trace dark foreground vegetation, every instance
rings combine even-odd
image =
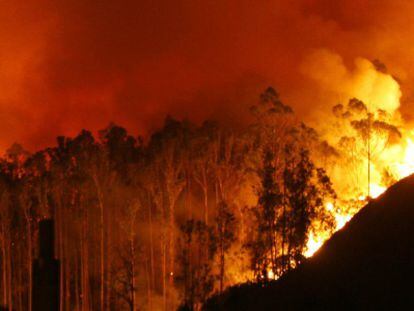
[[[341,230],[332,236],[316,254],[297,269],[282,276],[280,280],[265,284],[245,284],[230,288],[222,295],[213,297],[204,305],[204,310],[405,310],[412,309],[414,302],[412,294],[412,273],[414,266],[414,176],[410,176],[393,186],[380,198],[369,203]]]

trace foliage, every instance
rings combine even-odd
[[[31,154],[14,144],[0,161],[0,269],[1,273],[0,302],[17,310],[26,310],[29,303],[31,260],[37,256],[37,222],[42,218],[54,218],[56,228],[56,256],[61,262],[61,294],[64,310],[108,309],[151,310],[174,309],[180,305],[191,310],[198,309],[210,295],[238,282],[253,272],[258,281],[267,281],[271,269],[274,278],[300,263],[309,232],[315,221],[329,228],[332,222],[323,207],[324,199],[335,197],[326,171],[316,166],[312,158],[312,149],[323,144],[314,130],[296,119],[291,107],[283,104],[274,88],[267,88],[252,109],[253,122],[243,127],[210,121],[197,125],[167,117],[163,127],[146,139],[130,135],[124,128],[111,124],[95,136],[85,129],[74,137],[58,137],[57,145]],[[247,245],[250,257],[230,256]],[[246,269],[243,260],[251,260],[251,270]],[[378,127],[387,131],[387,125],[378,123]],[[362,108],[355,104],[353,110]]]

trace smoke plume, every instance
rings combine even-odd
[[[393,77],[398,78],[403,95],[400,109],[406,119],[410,119],[410,110],[413,94],[412,90],[413,48],[411,44],[413,3],[401,0],[359,1],[302,0],[298,1],[227,1],[223,2],[189,1],[134,1],[28,0],[23,2],[1,1],[0,6],[0,146],[2,151],[16,140],[31,150],[52,143],[56,135],[73,135],[82,128],[96,130],[106,126],[111,121],[122,124],[134,133],[148,133],[160,124],[167,113],[180,118],[187,117],[196,121],[224,115],[230,121],[243,120],[242,112],[255,101],[260,91],[270,84],[277,88],[285,102],[293,106],[298,113],[310,119],[315,118],[315,111],[322,110],[349,96],[358,97],[380,107],[397,109],[401,92]],[[386,65],[389,75],[375,69],[372,62],[376,58]]]

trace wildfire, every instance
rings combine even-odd
[[[310,232],[307,245],[307,248],[304,254],[305,257],[311,257],[322,245],[325,240],[319,234],[319,236],[313,232]]]
[[[400,162],[396,164],[396,167],[399,177],[402,178],[406,177],[413,173],[414,173],[414,141],[410,138],[409,137],[406,141],[403,161]]]
[[[322,245],[329,237],[329,233],[322,230],[318,231],[315,230],[310,232],[308,239],[308,241],[304,255],[306,257],[311,257]],[[325,209],[333,215],[335,219],[335,231],[339,230],[352,218],[352,214],[348,213],[341,213],[340,209],[336,209],[332,202],[327,202],[325,205]]]
[[[414,173],[414,137],[414,130],[406,132],[401,144],[391,147],[381,156],[381,160],[387,163],[391,173],[395,180],[399,180]],[[304,254],[307,257],[311,257],[322,245],[330,236],[322,230],[313,230],[309,234],[306,250]],[[343,212],[341,208],[336,206],[331,202],[327,202],[325,205],[326,210],[332,214],[336,223],[334,231],[337,231],[344,227],[347,222],[351,219],[354,213],[347,212]],[[388,186],[383,183],[382,176],[373,164],[373,171],[376,172],[376,180],[370,183],[369,191],[371,199],[375,199],[385,192]],[[363,206],[367,199],[365,195],[360,195],[357,200],[361,202],[361,207]]]
[[[387,187],[383,186],[373,183],[371,183],[370,186],[370,197],[376,199],[374,198],[378,198],[381,194],[385,192],[386,188]]]

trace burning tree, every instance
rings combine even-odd
[[[325,209],[324,201],[333,198],[336,196],[329,178],[322,168],[317,168],[310,158],[309,151],[300,147],[298,154],[287,148],[287,161],[283,176],[284,184],[284,198],[286,206],[283,218],[285,230],[284,234],[287,236],[287,260],[285,261],[289,269],[298,265],[303,261],[309,232],[312,225],[316,220],[323,224],[325,231],[332,231],[334,224],[334,220]]]
[[[279,237],[278,234],[279,212],[282,207],[282,195],[278,185],[275,180],[275,169],[273,165],[273,161],[274,157],[271,151],[267,151],[264,156],[264,168],[262,173],[261,186],[261,190],[259,194],[259,208],[255,212],[256,219],[258,224],[257,232],[255,238],[249,245],[252,255],[253,269],[258,280],[267,280],[269,275],[268,271],[270,268],[274,276],[279,275],[278,271],[280,267],[277,263],[277,259],[279,255],[279,249],[277,243]]]
[[[372,164],[376,164],[379,156],[385,149],[401,140],[401,133],[397,127],[393,124],[390,116],[386,111],[379,109],[372,111],[360,100],[352,98],[346,107],[340,104],[333,107],[333,112],[335,116],[341,123],[339,128],[346,131],[347,135],[341,135],[338,145],[342,153],[346,157],[356,173],[356,178],[358,178],[361,172],[361,166],[366,162],[367,197],[371,197],[372,179]]]
[[[349,130],[333,147],[320,139],[317,132],[300,121],[291,108],[283,103],[274,88],[268,88],[252,108],[252,123],[237,127],[214,121],[207,121],[200,125],[168,118],[163,127],[145,140],[129,135],[125,129],[112,124],[96,136],[85,130],[74,137],[59,137],[57,145],[30,155],[16,145],[0,162],[0,291],[2,303],[19,310],[30,310],[29,258],[38,251],[32,242],[36,237],[38,220],[47,217],[56,218],[56,257],[62,262],[60,292],[63,310],[122,309],[172,310],[181,304],[191,309],[197,309],[209,295],[222,292],[230,285],[254,278],[261,282],[275,279],[302,262],[315,238],[328,237],[335,226],[335,220],[345,223],[338,215],[339,205],[328,174],[320,167],[324,162],[320,154],[335,154],[335,158],[364,162],[368,145],[373,169],[378,165],[381,152],[399,138],[400,133],[390,117],[380,111],[369,113],[364,104],[354,100],[346,108],[339,106],[334,109],[336,120]]]
[[[263,124],[256,125],[253,129],[262,128],[257,136],[261,142],[262,160],[261,167],[259,171],[260,181],[258,193],[258,206],[253,211],[256,221],[256,228],[253,239],[248,244],[252,257],[252,268],[255,272],[256,278],[260,281],[276,278],[302,261],[311,226],[317,221],[327,230],[331,230],[334,224],[333,219],[329,216],[324,207],[324,199],[335,196],[330,180],[322,169],[316,167],[310,156],[308,148],[312,148],[318,140],[318,136],[315,130],[291,118],[292,111],[279,100],[276,92],[272,89],[268,89],[262,97],[259,105],[268,120]],[[257,113],[258,109],[254,109],[259,121],[264,120]],[[263,106],[270,107],[263,110]]]

